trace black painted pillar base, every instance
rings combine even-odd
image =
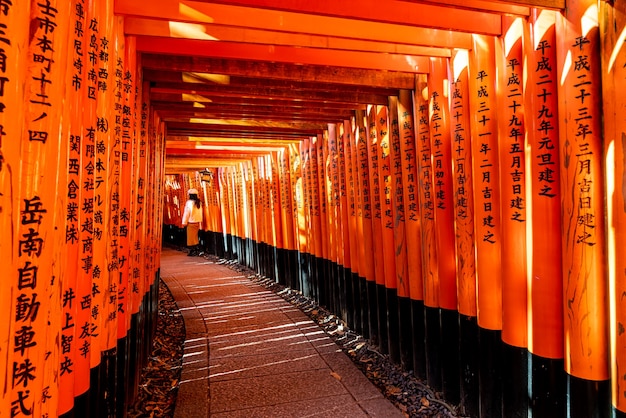
[[[361,312],[361,333],[364,338],[369,339],[370,335],[369,311],[370,307],[368,304],[367,293],[367,280],[363,277],[359,277],[359,292]]]
[[[626,412],[618,410],[613,407],[611,407],[612,411],[612,418],[626,418]]]
[[[424,311],[425,317],[426,361],[427,367],[426,371],[427,377],[427,382],[429,386],[437,391],[442,391],[443,387],[441,363],[441,333],[440,312],[438,307],[425,306]]]
[[[369,338],[373,345],[378,345],[380,341],[378,320],[379,316],[377,294],[376,289],[376,285],[375,281],[367,281],[367,304],[369,308],[368,312],[369,314]]]
[[[424,381],[427,379],[426,368],[426,346],[425,327],[424,304],[422,300],[411,300],[412,333],[413,343],[413,368],[414,376]]]
[[[362,334],[362,327],[361,308],[360,285],[360,279],[357,273],[352,272],[351,283],[352,296],[353,306],[353,317],[354,321],[353,326],[354,329],[357,333]]]
[[[304,296],[311,298],[312,296],[311,281],[311,277],[312,273],[310,267],[310,258],[311,256],[307,253],[300,253],[300,271],[302,291]]]
[[[461,399],[460,404],[464,415],[474,418],[479,416],[479,366],[480,350],[479,346],[477,318],[473,316],[467,316],[459,314],[460,359],[461,381]]]
[[[324,299],[324,284],[326,279],[325,274],[325,267],[324,260],[321,256],[315,258],[316,272],[316,288],[315,286],[316,299],[319,305],[324,307],[328,309],[328,305]]]
[[[88,391],[89,399],[89,408],[90,417],[92,416],[95,418],[106,417],[106,409],[102,395],[103,390],[100,379],[101,371],[101,364],[100,364],[90,369],[90,386]]]
[[[334,289],[337,302],[338,306],[338,313],[341,319],[347,324],[351,323],[348,318],[348,307],[346,289],[346,285],[345,278],[349,271],[348,269],[343,266],[338,264],[337,269],[336,288]]]
[[[129,365],[128,340],[128,336],[126,336],[117,340],[117,391],[115,396],[117,405],[116,408],[119,416],[125,416],[121,412],[125,412],[127,408],[127,403],[128,385],[130,384],[129,373],[130,372]]]
[[[440,308],[441,334],[441,348],[442,370],[442,382],[444,398],[449,402],[457,405],[460,401],[460,385],[461,383],[459,357],[459,311]]]
[[[90,400],[89,389],[86,392],[74,398],[74,407],[71,412],[72,412],[74,417],[85,417],[89,416],[90,406]]]
[[[355,324],[354,309],[354,304],[352,288],[352,278],[353,274],[350,268],[344,268],[343,273],[342,286],[342,293],[345,301],[346,317],[346,322],[350,328],[354,328]]]
[[[568,401],[568,407],[567,416],[570,418],[610,418],[611,392],[611,387],[610,380],[598,381],[594,381],[578,378],[569,374],[567,375]]]
[[[378,345],[379,349],[382,354],[389,354],[389,340],[388,323],[387,312],[388,308],[387,303],[386,289],[384,285],[380,284],[376,284],[377,301],[378,311],[378,330],[379,340],[380,340]]]
[[[502,360],[503,358],[503,369],[502,380],[503,416],[507,418],[528,418],[528,382],[529,372],[528,368],[529,356],[527,348],[512,346],[503,342]]]
[[[479,327],[480,364],[479,373],[480,418],[502,418],[502,343],[500,330],[490,330]]]
[[[400,327],[398,314],[399,310],[398,303],[397,289],[392,289],[386,288],[387,315],[388,321],[387,328],[388,326],[388,333],[389,355],[391,360],[396,364],[400,364],[400,336],[399,338]]]
[[[299,261],[299,254],[297,250],[289,250],[289,254],[290,264],[289,266],[290,270],[291,283],[290,287],[299,291],[301,291],[301,288],[299,276],[300,272]]]
[[[399,332],[400,363],[404,370],[413,370],[413,333],[412,324],[411,301],[408,297],[398,297],[398,310]]]
[[[531,353],[530,402],[529,408],[532,410],[533,418],[560,418],[566,416],[566,384],[567,382],[563,359],[551,359],[538,356]]]

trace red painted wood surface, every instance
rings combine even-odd
[[[389,98],[389,129],[390,139],[389,143],[390,157],[391,181],[393,182],[392,200],[391,205],[393,221],[394,255],[398,297],[409,298],[408,267],[406,245],[405,215],[404,208],[404,193],[402,165],[403,156],[401,152],[399,120],[398,115],[397,97],[393,96]]]
[[[418,75],[416,82],[416,112],[419,118],[416,145],[418,160],[419,187],[420,215],[422,230],[422,248],[424,292],[424,302],[426,306],[435,308],[439,307],[439,283],[435,229],[435,211],[432,164],[432,153],[429,118],[428,87],[426,75]]]
[[[423,301],[424,297],[423,282],[423,276],[421,230],[419,199],[419,187],[418,160],[415,139],[415,133],[416,119],[414,114],[413,93],[407,90],[400,90],[398,98],[398,109],[400,140],[400,150],[403,156],[402,161],[402,181],[405,189],[403,198],[405,219],[407,263],[407,276],[409,287],[409,295],[411,299]]]
[[[450,88],[451,129],[453,138],[453,146],[452,155],[455,220],[456,254],[457,288],[458,307],[459,313],[471,317],[477,316],[475,235],[474,230],[474,198],[469,99],[470,92],[468,75],[469,71],[469,56],[467,51],[457,50],[451,60],[452,74]]]
[[[604,168],[602,134],[601,62],[598,50],[600,43],[597,21],[586,17],[589,13],[597,13],[597,3],[586,0],[570,4],[564,15],[558,15],[556,21],[557,43],[557,60],[559,80],[559,105],[562,224],[565,349],[565,369],[570,375],[589,380],[604,380],[609,378],[608,341],[608,330],[606,326],[608,319],[606,264],[606,232],[604,206]]]
[[[473,34],[474,47],[470,54],[470,71],[469,75],[471,124],[473,139],[472,147],[475,201],[475,224],[477,261],[478,325],[491,330],[500,330],[502,325],[501,260],[501,234],[498,156],[497,123],[498,114],[496,93],[495,38]]]
[[[445,309],[452,310],[457,310],[456,267],[453,190],[452,167],[452,154],[450,119],[449,86],[449,64],[446,58],[431,58],[428,81],[429,103],[429,122],[431,142],[433,186],[432,191],[434,195],[435,215],[435,234],[437,257],[437,267],[439,286],[439,306]]]
[[[526,248],[527,226],[526,174],[530,156],[526,157],[526,136],[523,75],[523,39],[527,27],[522,19],[505,19],[505,34],[496,43],[496,63],[499,75],[497,95],[499,112],[498,122],[500,177],[502,242],[502,340],[508,344],[518,347],[527,347],[527,263]]]
[[[610,303],[614,307],[610,319],[611,346],[610,351],[611,364],[612,406],[622,413],[626,412],[626,334],[623,329],[626,322],[626,300],[622,297],[626,292],[626,260],[621,249],[626,248],[626,193],[625,188],[626,170],[626,102],[623,94],[626,78],[626,56],[623,43],[620,38],[626,26],[626,14],[607,3],[602,3],[599,10],[601,43],[603,52],[602,69],[602,85],[604,125],[604,145],[607,210],[607,238],[608,260],[607,266],[609,283]]]

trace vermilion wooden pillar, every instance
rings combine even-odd
[[[398,117],[397,97],[391,96],[389,100],[389,119],[391,178],[393,185],[391,207],[393,220],[394,258],[396,269],[396,289],[387,289],[387,299],[389,323],[390,353],[392,360],[407,366],[411,335],[410,329],[405,330],[404,336],[401,332],[402,328],[400,313],[400,299],[408,300],[409,292],[407,255],[406,250],[406,241],[404,203],[404,189],[402,181],[402,158]]]
[[[459,359],[458,343],[459,339],[458,328],[459,319],[457,309],[456,266],[452,166],[452,152],[450,120],[449,73],[449,60],[442,58],[430,58],[428,81],[429,103],[429,121],[431,141],[434,182],[433,187],[435,210],[435,232],[437,251],[437,263],[439,282],[439,311],[441,327],[442,385],[446,398],[455,403],[460,400]]]
[[[419,74],[416,80],[416,113],[419,121],[417,129],[416,148],[418,161],[420,216],[422,237],[422,261],[424,289],[424,307],[426,358],[426,373],[428,384],[440,391],[442,387],[441,362],[439,346],[440,342],[439,297],[440,288],[439,283],[435,222],[434,182],[429,110],[429,93],[426,75]]]
[[[24,71],[29,55],[23,52],[28,50],[29,35],[28,28],[30,17],[30,1],[19,6],[7,8],[3,22],[7,27],[3,29],[11,34],[11,43],[3,46],[5,56],[1,74],[5,78],[3,94],[0,99],[3,109],[0,125],[2,136],[0,140],[0,153],[2,160],[0,167],[0,230],[5,231],[15,230],[19,225],[20,197],[18,192],[21,180],[18,174],[20,169],[21,147],[25,105],[25,94]],[[0,316],[5,319],[0,322],[0,352],[9,353],[16,327],[15,308],[16,296],[12,292],[18,282],[18,265],[15,260],[18,252],[17,242],[7,233],[0,238],[0,258],[5,261],[0,264],[0,276],[6,279],[0,281]],[[0,379],[6,382],[12,381],[13,356],[0,356]],[[7,384],[0,385],[0,411],[9,411],[14,400],[12,392]],[[6,193],[13,189],[15,193]],[[35,289],[28,289],[30,294]]]
[[[352,315],[353,323],[350,325],[359,332],[362,324],[360,300],[359,277],[363,277],[364,266],[363,261],[360,257],[361,252],[359,239],[360,235],[358,216],[358,206],[359,192],[358,187],[357,156],[354,120],[348,121],[344,121],[344,149],[346,164],[346,185],[348,189],[348,211],[350,239],[351,277],[346,291],[350,293],[352,304]]]
[[[340,212],[339,212],[341,240],[342,244],[340,260],[342,260],[343,274],[340,278],[341,294],[343,298],[342,304],[345,308],[345,319],[348,324],[354,323],[353,314],[353,305],[351,287],[352,268],[351,249],[352,242],[350,235],[351,218],[349,205],[350,205],[348,185],[348,166],[345,142],[350,133],[345,131],[346,123],[339,123],[337,129],[338,167],[339,185]]]
[[[35,416],[56,415],[59,403],[58,383],[60,350],[58,345],[63,321],[62,308],[57,302],[60,298],[60,285],[46,278],[62,278],[65,259],[56,261],[56,251],[63,253],[65,246],[65,231],[55,226],[64,224],[65,214],[54,209],[62,206],[66,199],[68,137],[62,135],[60,122],[64,113],[65,72],[68,64],[66,39],[69,32],[69,5],[52,2],[51,6],[60,12],[52,16],[53,24],[29,27],[26,21],[2,20],[13,27],[9,35],[25,31],[16,37],[17,47],[25,47],[19,52],[25,56],[20,73],[14,74],[13,83],[24,83],[23,94],[14,97],[14,87],[8,86],[9,97],[3,99],[3,106],[13,107],[21,123],[20,129],[11,124],[13,138],[5,137],[2,141],[14,141],[21,144],[19,158],[8,162],[10,166],[3,167],[3,171],[11,168],[11,174],[18,178],[17,188],[2,191],[18,197],[8,209],[13,217],[13,224],[3,239],[13,240],[17,244],[5,262],[12,263],[10,274],[3,279],[9,281],[12,286],[9,317],[4,319],[12,322],[8,337],[6,380],[4,390],[8,395],[11,414],[31,413]],[[29,21],[37,21],[45,16],[46,9],[30,1]],[[44,37],[49,40],[48,48],[42,51],[36,39]]]
[[[502,414],[501,401],[501,346],[502,310],[501,234],[498,148],[497,131],[497,119],[499,115],[496,98],[495,38],[473,34],[473,49],[470,53],[470,71],[469,75],[471,124],[473,141],[472,145],[475,200],[475,220],[478,288],[477,289],[479,337],[481,354],[479,379],[480,387],[480,417],[497,417]]]
[[[452,133],[452,159],[455,219],[457,291],[459,318],[459,356],[461,375],[461,384],[460,403],[466,415],[478,416],[478,402],[478,337],[476,288],[477,284],[474,224],[474,196],[470,120],[469,97],[470,93],[468,75],[469,58],[468,51],[456,50],[451,59],[452,75],[450,82],[450,126]]]
[[[369,142],[367,130],[367,117],[364,111],[356,110],[356,117],[356,170],[358,185],[359,197],[357,207],[358,222],[361,237],[359,249],[361,258],[361,264],[362,268],[359,283],[359,296],[361,308],[361,321],[362,333],[364,337],[369,338],[370,323],[369,322],[370,315],[367,294],[368,282],[375,280],[375,266],[373,249],[372,208],[372,195],[369,177],[369,161],[368,156]]]
[[[388,119],[388,110],[386,106],[377,106],[376,128],[379,145],[377,156],[381,191],[382,237],[383,264],[385,277],[383,284],[377,284],[377,296],[379,315],[378,319],[380,339],[380,348],[383,353],[390,353],[388,317],[387,289],[397,289],[397,285],[393,228],[393,219],[392,210],[394,185],[391,168],[393,163],[391,157],[390,150],[391,146]]]
[[[380,145],[379,134],[377,127],[377,107],[371,104],[368,108],[368,134],[369,142],[368,153],[369,173],[372,207],[372,233],[373,241],[372,245],[374,254],[383,254],[382,196],[385,194],[381,188],[382,181],[380,175],[378,149]],[[379,320],[381,313],[379,309],[377,294],[377,286],[384,287],[385,279],[385,272],[384,270],[385,258],[381,256],[374,256],[374,276],[375,280],[368,282],[368,299],[370,306],[370,339],[375,345],[380,345],[380,331]]]
[[[528,127],[528,145],[530,149],[530,183],[527,195],[528,207],[527,214],[533,231],[528,240],[530,279],[528,283],[528,347],[531,354],[530,407],[541,416],[564,416],[565,377],[563,370],[563,347],[562,264],[549,261],[561,258],[561,217],[558,140],[559,134],[556,53],[555,12],[534,10],[530,18],[530,40],[524,47],[528,63],[528,80],[526,94],[526,123]]]
[[[409,299],[405,301],[401,299],[400,311],[401,319],[401,325],[410,327],[412,339],[411,344],[411,364],[415,374],[422,378],[426,377],[424,310],[424,287],[423,276],[421,229],[418,184],[419,184],[418,161],[416,146],[416,120],[414,109],[413,92],[406,90],[400,90],[398,98],[398,112],[400,136],[400,149],[403,156],[402,161],[402,179],[404,190],[403,198],[405,221],[407,257],[407,276],[409,288]]]
[[[614,416],[622,418],[626,416],[626,347],[626,335],[623,331],[623,325],[626,321],[626,301],[622,296],[626,290],[626,260],[621,249],[626,248],[626,208],[623,203],[626,199],[625,186],[625,168],[624,163],[626,153],[624,139],[626,135],[626,102],[622,93],[626,76],[626,56],[623,43],[620,37],[626,26],[626,15],[623,5],[601,2],[599,11],[602,60],[602,83],[604,134],[604,153],[606,161],[605,176],[606,181],[608,273],[611,308],[610,326],[611,344],[610,356],[611,360],[612,401]]]
[[[527,417],[528,411],[527,296],[527,259],[526,254],[527,224],[526,173],[530,158],[526,156],[526,136],[524,94],[524,82],[525,78],[523,50],[524,35],[528,26],[522,18],[510,19],[503,19],[505,33],[496,41],[496,64],[499,76],[497,81],[498,125],[500,176],[502,243],[502,328],[503,352],[503,415],[513,417]]]
[[[557,39],[557,59],[559,82],[560,163],[562,208],[563,296],[565,339],[565,369],[568,374],[569,401],[567,405],[567,415],[574,417],[601,417],[609,415],[609,348],[607,288],[604,171],[602,123],[601,70],[597,2],[584,0],[570,4],[564,13],[557,15],[556,25]]]

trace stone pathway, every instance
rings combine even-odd
[[[320,417],[337,418],[378,417],[391,418],[403,416],[356,367],[334,342],[306,315],[277,295],[255,283],[228,267],[200,257],[187,257],[185,253],[163,248],[161,264],[161,277],[170,289],[183,315],[186,331],[183,366],[175,413],[175,418],[272,417]]]

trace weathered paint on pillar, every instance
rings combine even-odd
[[[472,149],[474,165],[475,215],[478,290],[478,326],[491,330],[500,330],[502,325],[501,262],[501,236],[497,125],[498,112],[496,98],[495,40],[491,36],[473,35],[473,49],[470,53],[470,99],[471,125],[473,138]]]
[[[606,163],[605,171],[607,210],[607,227],[608,271],[610,302],[610,345],[612,396],[612,406],[621,413],[626,415],[626,331],[626,299],[622,297],[626,292],[626,259],[620,249],[626,248],[626,164],[626,101],[623,94],[626,77],[626,58],[622,36],[626,27],[626,14],[615,5],[601,1],[599,14],[602,57],[602,86],[604,125],[604,152]]]
[[[413,112],[413,99],[412,92],[407,90],[400,90],[397,104],[398,108],[400,143],[400,149],[402,156],[402,181],[405,190],[403,202],[404,206],[406,237],[407,267],[407,274],[409,289],[409,295],[412,300],[423,301],[424,297],[422,270],[422,248],[418,183],[419,179],[415,135],[415,120]]]
[[[389,99],[389,109],[390,157],[391,181],[393,182],[391,207],[393,219],[394,255],[397,286],[397,297],[409,298],[408,264],[407,259],[404,202],[405,197],[404,194],[402,164],[403,156],[401,152],[400,137],[400,133],[398,117],[397,97],[391,96]]]
[[[529,190],[527,194],[528,208],[527,215],[532,226],[529,244],[528,321],[528,347],[530,352],[539,356],[552,359],[563,359],[562,265],[553,261],[561,258],[561,217],[558,140],[559,136],[556,54],[555,19],[557,14],[552,11],[534,11],[530,19],[530,42],[525,47],[525,54],[528,64],[528,79],[526,92],[527,126],[530,161],[530,175]]]
[[[422,230],[422,246],[424,293],[424,302],[426,307],[439,308],[439,285],[435,228],[435,209],[431,142],[429,116],[428,87],[426,75],[418,75],[417,82],[416,104],[419,120],[416,145],[418,158],[419,188],[420,214]]]
[[[389,289],[397,289],[396,270],[395,260],[395,249],[394,245],[392,205],[393,205],[393,189],[394,185],[392,173],[392,167],[393,163],[391,159],[390,150],[391,145],[388,121],[388,111],[386,106],[377,106],[377,111],[376,126],[379,144],[378,152],[379,172],[379,176],[381,180],[381,196],[383,251],[385,279],[385,287]]]
[[[449,77],[448,60],[444,58],[431,58],[428,81],[429,103],[429,121],[432,155],[433,190],[435,210],[435,230],[438,280],[439,284],[439,306],[445,309],[452,310],[457,310],[456,272],[453,191],[452,187],[451,140],[449,100]]]
[[[527,223],[526,208],[526,162],[525,143],[526,135],[524,107],[523,41],[524,29],[523,19],[505,19],[505,30],[503,36],[496,40],[496,65],[498,69],[497,87],[499,156],[500,164],[500,180],[502,251],[502,340],[508,344],[517,347],[527,347],[527,276],[526,243]]]
[[[586,0],[570,4],[564,13],[557,15],[556,25],[557,37],[557,56],[559,80],[559,105],[562,218],[562,230],[565,348],[565,369],[570,375],[587,380],[605,380],[609,378],[608,313],[606,267],[606,234],[604,200],[604,168],[602,138],[602,124],[601,69],[600,57],[597,2]]]
[[[382,206],[383,192],[380,187],[382,183],[380,173],[378,150],[380,144],[377,126],[377,114],[375,104],[368,106],[368,126],[369,142],[368,155],[371,196],[372,202],[372,231],[373,241],[372,245],[374,253],[378,255],[383,254],[383,241]],[[374,274],[376,284],[384,286],[385,280],[385,276],[384,265],[385,261],[384,257],[378,256],[374,256]]]
[[[469,56],[466,50],[457,50],[451,60],[453,75],[450,88],[451,104],[451,120],[450,127],[452,131],[453,141],[452,157],[453,165],[453,178],[455,221],[457,288],[458,312],[469,317],[477,317],[475,247],[474,224],[474,198],[469,99],[470,92],[468,74]]]

